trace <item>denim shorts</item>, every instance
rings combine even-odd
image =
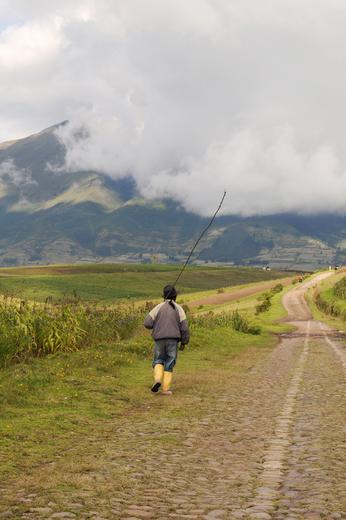
[[[164,371],[172,372],[174,367],[176,363],[178,348],[178,340],[174,339],[162,339],[160,340],[155,340],[154,351],[153,367],[158,364],[164,365]]]

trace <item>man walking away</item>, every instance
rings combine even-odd
[[[154,383],[151,389],[152,392],[157,393],[162,385],[162,395],[172,395],[171,387],[173,369],[176,363],[178,347],[178,343],[181,342],[180,350],[183,350],[188,343],[190,338],[188,324],[185,312],[181,306],[176,303],[177,292],[174,286],[168,285],[163,288],[163,295],[164,301],[153,308],[146,317],[144,323],[145,328],[152,330],[152,336],[154,340],[154,358],[153,362],[154,374]]]

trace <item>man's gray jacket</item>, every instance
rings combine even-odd
[[[181,340],[182,344],[188,344],[190,337],[188,324],[185,312],[182,307],[173,301],[166,300],[154,307],[146,317],[143,325],[148,329],[152,329],[152,335],[154,340],[167,339],[174,339]]]

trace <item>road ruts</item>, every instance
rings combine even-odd
[[[345,444],[346,376],[344,344],[336,338],[329,328],[312,319],[303,295],[310,282],[286,294],[284,301],[291,322],[296,326],[295,332],[283,336],[278,346],[272,352],[257,350],[244,352],[232,361],[232,366],[239,364],[236,371],[226,366],[212,386],[203,389],[203,376],[198,382],[194,395],[188,398],[199,410],[199,415],[189,415],[188,408],[177,415],[163,415],[153,412],[134,414],[111,426],[102,439],[92,436],[84,441],[90,446],[80,463],[89,469],[86,474],[80,469],[79,489],[50,493],[49,501],[37,491],[24,512],[12,508],[13,518],[39,519],[44,518],[79,518],[135,520],[150,519],[231,520],[240,518],[250,520],[346,519],[346,486],[345,481],[346,453]],[[59,458],[54,466],[57,482],[68,477],[68,469]],[[52,468],[40,468],[41,473],[47,470],[47,478]]]
[[[303,349],[299,359],[287,393],[281,413],[276,420],[275,429],[263,458],[263,469],[259,478],[259,484],[256,490],[255,497],[253,503],[247,510],[250,518],[270,518],[275,508],[275,503],[279,495],[279,489],[283,479],[284,460],[291,442],[291,438],[290,434],[294,418],[294,410],[298,394],[302,383],[305,365],[309,352],[310,320],[307,324]]]
[[[276,429],[264,456],[263,467],[249,512],[249,518],[281,520],[318,519],[346,519],[346,483],[345,479],[346,463],[346,354],[345,345],[331,329],[317,321],[313,321],[304,298],[305,291],[314,281],[287,294],[284,302],[289,314],[289,318],[296,326],[295,333],[283,339],[283,345],[288,346],[298,339],[304,343],[304,348],[284,404],[281,415],[277,418]]]

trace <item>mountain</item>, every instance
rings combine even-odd
[[[140,197],[131,176],[117,181],[96,171],[67,171],[63,169],[65,149],[55,135],[58,124],[26,138],[0,144],[0,265],[37,264],[94,261],[162,261],[179,262],[183,260],[197,236],[209,220],[185,211],[171,200],[148,201]],[[245,218],[229,216],[217,218],[214,226],[199,246],[195,259],[201,262],[217,262],[256,265],[270,264],[276,267],[304,269],[317,268],[336,263],[346,263],[346,217],[334,215],[305,216],[288,214]]]

